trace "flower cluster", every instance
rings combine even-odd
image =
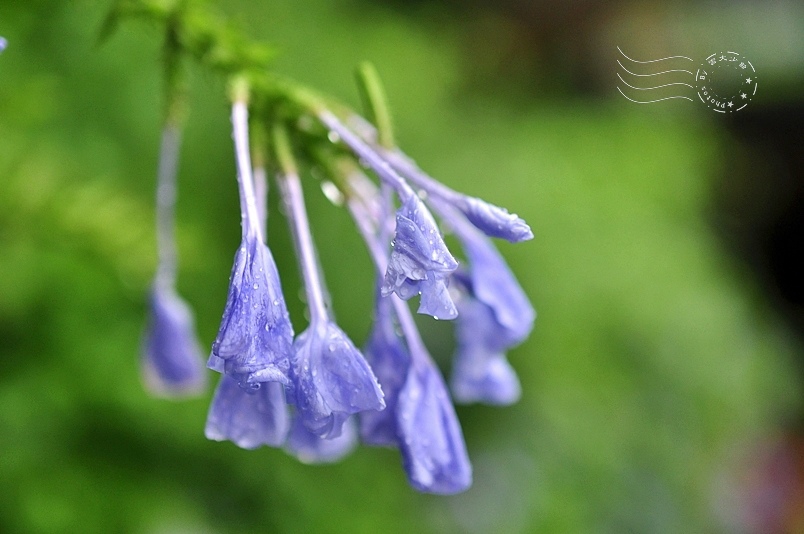
[[[210,440],[230,441],[247,450],[263,446],[282,447],[305,463],[335,462],[358,444],[398,447],[409,483],[419,491],[449,495],[469,488],[473,474],[453,402],[507,405],[519,399],[520,384],[504,353],[528,337],[536,313],[488,236],[516,242],[533,237],[526,223],[506,210],[456,192],[428,176],[398,149],[380,146],[375,128],[354,114],[342,119],[324,107],[312,107],[307,115],[317,120],[327,147],[310,160],[328,172],[340,190],[373,259],[377,272],[374,326],[362,352],[336,324],[330,306],[311,233],[294,154],[294,139],[288,135],[285,122],[274,119],[259,126],[270,128],[270,145],[276,157],[276,179],[294,240],[308,304],[309,326],[296,336],[289,318],[277,269],[266,239],[266,169],[252,164],[247,91],[239,91],[233,101],[232,120],[242,221],[242,240],[236,252],[223,317],[206,366],[222,375],[209,410],[205,433]],[[180,392],[203,384],[189,311],[172,290],[175,270],[170,214],[176,189],[168,178],[174,175],[177,143],[163,142],[159,192],[160,205],[167,211],[158,217],[160,236],[160,265],[153,297],[153,317],[146,344],[148,377],[163,390]],[[418,298],[418,313],[455,321],[457,346],[450,378],[450,391],[420,337],[406,300]],[[434,214],[440,218],[462,245],[465,261],[459,262],[448,249]],[[368,177],[364,166],[379,178],[379,186]]]
[[[230,441],[242,448],[281,447],[304,463],[334,462],[350,452],[359,443],[398,448],[409,483],[418,491],[448,495],[466,490],[472,483],[472,469],[453,401],[507,405],[519,399],[520,384],[504,353],[524,340],[531,331],[536,313],[489,237],[518,242],[533,238],[529,226],[519,217],[482,200],[456,192],[427,175],[393,143],[388,116],[377,80],[364,72],[363,86],[372,123],[289,81],[265,75],[259,59],[235,42],[222,40],[232,46],[230,62],[212,63],[232,80],[232,125],[241,213],[242,238],[235,253],[222,320],[207,360],[207,367],[221,375],[207,417],[205,434],[211,440]],[[174,395],[203,391],[206,377],[190,310],[176,293],[176,250],[173,227],[181,109],[178,59],[185,53],[210,62],[210,49],[184,33],[191,30],[180,22],[186,13],[161,13],[167,30],[168,121],[163,134],[157,183],[157,235],[159,263],[151,295],[151,315],[143,346],[143,367],[147,385],[159,394]],[[376,301],[373,329],[362,351],[338,326],[330,306],[307,215],[296,158],[297,153],[305,164],[326,173],[348,207],[376,268]],[[276,264],[267,242],[267,171],[274,174],[294,243],[308,308],[309,324],[297,334],[291,324]],[[408,302],[416,301],[418,313],[455,322],[456,348],[448,387],[419,334]],[[463,260],[459,261],[448,248],[436,216],[461,244]],[[216,41],[215,30],[206,27],[203,39]]]

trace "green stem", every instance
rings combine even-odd
[[[369,119],[376,127],[378,131],[378,143],[383,147],[389,149],[395,147],[391,116],[383,86],[376,68],[370,62],[362,62],[356,72],[356,76],[365,112]]]

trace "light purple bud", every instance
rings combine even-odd
[[[399,430],[399,444],[405,470],[411,485],[419,491],[440,494],[454,494],[467,490],[472,482],[472,470],[459,423],[442,378],[429,358],[419,358],[409,369],[406,381],[399,395],[397,411]]]
[[[440,319],[454,319],[458,314],[446,287],[446,282],[450,273],[456,269],[458,264],[447,248],[432,216],[417,196],[411,196],[398,211],[396,217],[396,232],[383,286],[381,290],[384,297],[394,292],[401,298],[406,300],[419,293],[422,295],[418,312],[435,316]]]
[[[8,43],[6,39],[4,37],[0,36],[0,52],[3,52],[6,48]]]
[[[405,380],[410,362],[410,357],[403,341],[396,333],[390,299],[378,297],[374,326],[364,351],[366,358],[377,377],[384,393],[386,408],[380,411],[365,411],[360,413],[360,435],[363,442],[369,445],[396,447],[398,443],[398,434],[396,417],[397,399]]]
[[[149,389],[156,394],[171,396],[194,394],[201,392],[206,387],[206,374],[203,367],[203,358],[196,334],[192,313],[189,307],[175,292],[170,286],[156,284],[152,289],[150,297],[151,314],[143,345],[143,362],[145,382]]]
[[[290,420],[283,386],[279,383],[266,383],[255,391],[248,392],[239,387],[237,380],[224,374],[221,378],[208,414],[205,430],[205,434],[208,439],[219,441],[228,440],[245,449],[254,449],[264,445],[279,447],[284,443],[290,426]]]
[[[474,197],[466,197],[456,205],[466,216],[469,221],[488,236],[504,239],[513,243],[529,240],[534,237],[532,231],[527,223],[515,214],[510,213],[504,208],[496,206]]]
[[[237,380],[244,389],[258,389],[261,382],[274,382],[289,383],[288,373],[292,351],[293,330],[286,307],[276,266],[269,249],[252,234],[247,233],[238,249],[230,279],[229,291],[221,325],[208,362],[208,367],[219,372],[224,372]]]
[[[330,439],[340,435],[343,423],[350,415],[367,410],[382,410],[385,406],[383,394],[371,369],[362,355],[343,331],[330,321],[313,322],[309,328],[298,336],[294,344],[294,356],[291,368],[293,395],[297,410],[297,415],[311,432],[323,438]]]
[[[337,462],[350,453],[357,446],[357,432],[353,418],[348,418],[343,422],[340,435],[331,439],[323,439],[317,435],[310,432],[299,418],[294,417],[292,423],[285,449],[300,461],[307,464],[316,464]]]

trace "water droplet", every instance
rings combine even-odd
[[[272,301],[274,306],[278,306],[279,305],[279,301],[280,300],[276,299]]]
[[[336,143],[340,141],[340,136],[337,132],[331,131],[330,131],[327,136],[330,142],[332,143]]]
[[[335,345],[334,343],[330,343],[328,347],[328,349],[330,352],[334,352],[335,350]]]
[[[256,283],[254,283],[252,287],[253,287],[254,290],[258,290],[259,289],[259,285]]]
[[[339,207],[343,205],[345,200],[343,195],[336,185],[330,181],[323,181],[321,184],[322,191],[327,199],[334,205]]]
[[[436,320],[439,320],[438,316],[434,316],[432,317]]]

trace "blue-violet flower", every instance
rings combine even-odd
[[[151,316],[149,325],[146,331],[143,349],[143,364],[145,382],[149,389],[156,394],[168,396],[199,393],[203,390],[206,384],[206,376],[202,365],[203,359],[200,346],[197,340],[192,313],[189,307],[175,292],[172,287],[162,284],[154,284],[150,297]]]
[[[386,407],[383,411],[365,411],[360,414],[360,436],[364,443],[377,446],[396,446],[398,441],[398,431],[396,419],[397,397],[406,379],[410,358],[407,348],[397,333],[394,322],[391,298],[383,298],[378,295],[376,302],[374,323],[369,339],[364,349],[364,353],[383,390]]]
[[[397,409],[397,423],[399,427],[399,443],[404,465],[410,484],[420,491],[442,494],[454,494],[468,489],[472,481],[472,470],[466,449],[462,432],[442,377],[429,356],[414,354],[413,362],[409,368],[405,384],[399,393]]]
[[[294,417],[285,447],[286,451],[294,456],[300,461],[307,464],[317,464],[337,462],[348,454],[357,446],[358,440],[353,418],[349,418],[343,422],[340,435],[326,440],[311,432],[298,417]]]
[[[424,207],[420,199],[414,195],[405,202],[398,211],[396,217],[396,233],[392,244],[393,248],[389,261],[382,290],[383,297],[395,292],[402,300],[407,300],[416,294],[422,294],[418,312],[431,315],[438,319],[454,319],[457,315],[457,311],[447,289],[448,277],[457,267],[458,263],[448,250],[430,213]]]
[[[309,328],[298,336],[294,344],[294,357],[291,369],[297,414],[312,433],[325,438],[334,438],[340,434],[343,423],[350,415],[367,410],[382,410],[385,406],[382,392],[372,371],[362,355],[347,336],[334,323],[326,321],[311,324]]]
[[[483,402],[491,404],[506,405],[517,401],[520,394],[520,385],[515,373],[505,358],[505,351],[523,341],[532,330],[535,312],[520,285],[491,241],[466,222],[463,215],[440,202],[433,202],[435,209],[449,222],[461,243],[468,260],[468,273],[456,272],[453,278],[461,296],[458,300],[459,317],[456,326],[458,344],[450,381],[455,399],[459,402]]]
[[[293,330],[286,307],[276,266],[270,251],[264,243],[255,194],[249,153],[247,108],[245,102],[234,102],[232,109],[232,116],[242,215],[242,242],[236,254],[230,278],[228,296],[220,328],[213,345],[208,365],[211,369],[228,374],[238,380],[240,387],[249,390],[258,389],[261,382],[274,382],[289,383],[288,373],[292,351]]]
[[[283,386],[277,382],[264,383],[256,391],[244,391],[233,377],[224,374],[221,378],[211,404],[206,423],[205,434],[208,439],[219,441],[230,440],[243,449],[253,449],[263,445],[278,447],[284,443],[290,426],[290,419]]]
[[[174,290],[177,271],[177,258],[174,229],[174,214],[177,188],[176,182],[181,134],[177,125],[168,122],[162,133],[157,176],[156,199],[156,225],[158,265],[150,296],[150,317],[145,336],[143,351],[143,367],[146,386],[155,393],[167,396],[189,395],[202,392],[206,384],[206,376],[203,369],[201,350],[197,340],[192,312],[188,306]]]

